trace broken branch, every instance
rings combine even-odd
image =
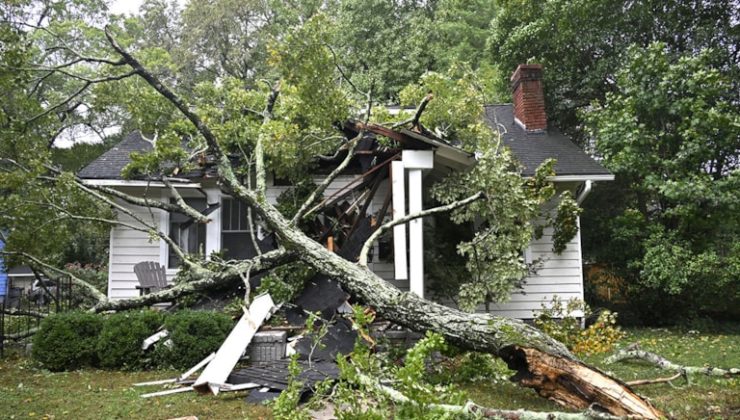
[[[424,217],[435,214],[447,212],[463,206],[467,205],[484,197],[483,192],[478,192],[470,197],[445,205],[425,210],[396,219],[386,223],[381,226],[369,237],[363,246],[360,254],[358,264],[364,267],[367,267],[367,255],[374,242],[385,232],[397,225],[406,223],[417,218]]]
[[[627,360],[642,360],[650,363],[661,369],[674,371],[683,372],[687,375],[697,374],[710,376],[729,377],[740,376],[740,368],[723,369],[709,366],[703,367],[684,366],[676,364],[657,354],[640,349],[636,343],[624,349],[620,350],[613,355],[605,359],[605,363],[610,364]]]

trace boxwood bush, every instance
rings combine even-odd
[[[146,310],[115,313],[111,316],[74,312],[50,315],[42,323],[34,338],[32,356],[46,368],[53,371],[71,370],[87,367],[100,367],[109,369],[170,368],[185,369],[194,365],[210,353],[218,349],[233,326],[233,321],[229,316],[222,313],[195,311],[181,311],[174,313],[165,313]],[[145,352],[141,350],[143,340],[157,331],[163,325],[170,332],[169,336]]]
[[[217,350],[233,327],[234,323],[230,317],[222,313],[201,311],[181,311],[169,315],[165,320],[165,327],[169,332],[168,341],[159,344],[155,351],[155,358],[159,367],[165,368],[186,369],[196,364],[209,354]]]
[[[121,312],[106,317],[102,330],[98,339],[96,348],[100,368],[115,368],[134,369],[152,366],[151,360],[141,348],[143,340],[155,333],[162,325],[164,318],[163,313],[150,310],[139,311]]]
[[[82,367],[97,365],[97,357],[96,346],[99,334],[103,326],[104,319],[99,315],[81,312],[70,312],[49,316],[43,320],[33,340],[32,357],[42,363],[47,369],[55,371],[72,370]]]

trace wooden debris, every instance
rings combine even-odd
[[[275,305],[269,294],[264,294],[255,298],[247,310],[216,353],[215,357],[206,367],[193,386],[194,389],[200,393],[210,392],[217,396],[221,386],[227,382],[226,380],[260,326],[275,310]]]
[[[502,350],[504,360],[519,373],[512,378],[523,386],[533,388],[542,396],[565,406],[585,410],[594,405],[615,416],[635,416],[639,418],[654,419],[662,418],[663,414],[629,389],[627,385],[587,366],[578,361],[557,357],[533,348],[512,346]]]
[[[184,373],[178,378],[179,381],[183,381],[192,375],[214,359],[217,353],[212,353],[200,362]]]
[[[163,396],[186,392],[193,391],[193,387],[182,387],[161,391],[155,392],[141,395],[141,398],[149,398]]]
[[[146,350],[154,344],[159,341],[163,338],[167,337],[170,333],[166,330],[162,330],[145,339],[142,344],[142,350]]]

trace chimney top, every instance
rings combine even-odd
[[[510,80],[512,89],[515,121],[528,131],[544,131],[547,127],[547,118],[545,110],[544,97],[542,86],[542,66],[539,64],[520,64],[512,75]]]

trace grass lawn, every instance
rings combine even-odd
[[[0,418],[31,419],[163,419],[196,415],[200,419],[267,419],[272,417],[267,407],[246,404],[244,400],[245,392],[222,393],[218,397],[202,396],[192,392],[158,398],[142,399],[139,395],[164,389],[160,387],[133,388],[132,383],[176,377],[181,373],[164,371],[150,372],[128,372],[93,370],[53,373],[35,368],[33,362],[23,359],[5,359],[0,362]]]
[[[95,419],[129,418],[162,419],[194,415],[201,419],[246,418],[252,419],[271,418],[269,407],[249,405],[243,402],[244,392],[222,394],[218,397],[204,396],[189,393],[149,399],[138,398],[141,393],[163,389],[161,387],[133,388],[132,383],[178,376],[176,372],[130,372],[87,370],[63,373],[50,373],[36,367],[33,362],[23,359],[6,358],[0,361],[0,418]],[[715,332],[688,332],[676,329],[643,329],[627,330],[628,336],[619,343],[624,346],[638,341],[643,349],[656,352],[677,363],[700,366],[705,363],[720,367],[740,367],[740,324]],[[650,385],[637,388],[637,392],[647,397],[669,416],[680,419],[695,419],[704,418],[721,419],[740,418],[740,379],[716,379],[705,377],[696,377],[688,388],[674,388],[667,384]],[[533,391],[505,382],[495,384],[477,382],[460,385],[472,399],[481,404],[498,408],[523,408],[540,411],[564,411],[560,407],[537,396]],[[589,362],[627,381],[668,376],[670,373],[634,363],[607,366],[603,364],[604,354],[584,358]],[[677,386],[686,385],[678,381]]]

